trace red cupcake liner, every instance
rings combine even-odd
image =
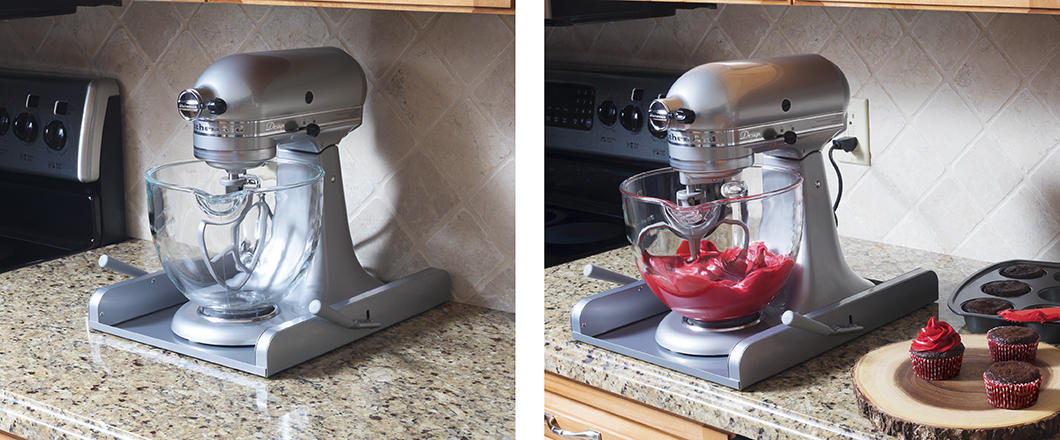
[[[928,359],[917,356],[911,352],[910,356],[912,363],[913,372],[919,378],[927,380],[946,380],[957,376],[960,372],[963,359],[963,353],[951,358],[935,359]]]
[[[984,372],[984,379],[988,402],[996,407],[1006,409],[1020,409],[1029,407],[1035,404],[1039,396],[1041,381],[1041,377],[1029,383],[1021,384],[1006,384],[992,381],[987,379]]]
[[[1036,357],[1036,353],[1040,336],[1038,341],[1031,344],[1019,345],[1014,345],[1000,344],[989,338],[987,338],[991,360],[997,362],[1014,360],[1016,361],[1033,362]]]

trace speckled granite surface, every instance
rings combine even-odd
[[[581,298],[610,289],[615,285],[582,277],[582,268],[589,263],[640,279],[629,248],[624,248],[545,270],[545,366],[546,370],[727,431],[754,438],[886,439],[858,411],[850,385],[850,369],[857,358],[879,346],[914,338],[929,316],[939,316],[965,333],[963,319],[949,311],[945,302],[961,281],[985,267],[988,263],[859,240],[843,238],[842,243],[847,260],[856,273],[869,278],[885,280],[919,267],[936,271],[940,281],[940,301],[741,391],[735,390],[573,340],[569,328],[571,307]]]
[[[149,242],[135,240],[0,275],[0,429],[28,439],[84,438],[121,439],[139,438],[304,439],[514,439],[515,419],[515,315],[458,303],[449,303],[266,379],[164,351],[87,329],[87,302],[93,290],[127,278],[98,268],[96,261],[104,253],[150,271],[160,268]]]

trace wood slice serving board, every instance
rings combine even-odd
[[[852,368],[853,389],[861,412],[881,431],[904,439],[1038,439],[1052,436],[1060,430],[1060,349],[1046,344],[1040,344],[1034,364],[1042,372],[1042,387],[1037,403],[1029,408],[1014,410],[996,408],[987,401],[982,373],[992,364],[985,335],[968,334],[961,336],[966,348],[960,374],[955,378],[942,381],[930,381],[917,378],[913,373],[908,351],[912,341],[897,343],[878,348],[861,357]]]

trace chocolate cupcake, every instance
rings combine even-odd
[[[912,343],[909,353],[914,374],[919,378],[929,380],[946,380],[957,376],[961,369],[965,348],[960,337],[949,324],[931,317],[926,327],[922,328],[917,337]]]
[[[1035,358],[1040,336],[1037,331],[1031,328],[1018,326],[1000,326],[990,330],[986,333],[991,358],[993,362],[1014,361],[1033,362]]]
[[[1014,307],[1012,303],[1008,301],[996,298],[978,298],[966,302],[961,306],[962,310],[966,312],[987,315],[997,315],[997,313],[1003,310],[1010,309]]]
[[[1027,284],[1023,282],[1015,280],[999,280],[986,283],[981,286],[981,290],[987,294],[1000,297],[1014,297],[1026,294],[1031,291],[1031,287]]]
[[[1041,267],[1037,265],[1028,263],[1022,263],[1005,267],[1000,270],[1000,275],[1010,278],[1019,279],[1031,279],[1038,278],[1046,274],[1045,270]]]
[[[983,374],[988,401],[995,407],[1007,409],[1019,409],[1029,407],[1035,404],[1039,395],[1041,383],[1041,372],[1031,364],[1020,361],[1006,361],[992,364]]]

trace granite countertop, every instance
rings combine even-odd
[[[103,253],[149,271],[160,270],[150,242],[134,240],[0,274],[0,429],[28,439],[79,438],[125,439],[154,438],[325,438],[512,439],[515,434],[515,314],[451,302],[266,379],[87,329],[88,298],[96,289],[128,278],[96,266]]]
[[[935,271],[939,277],[940,301],[740,391],[573,340],[570,331],[570,309],[581,298],[613,288],[613,284],[586,278],[581,269],[588,263],[640,279],[630,249],[623,248],[545,270],[545,370],[733,433],[753,438],[873,439],[886,437],[859,413],[850,383],[850,370],[856,359],[875,348],[891,343],[913,339],[930,316],[938,316],[965,334],[964,319],[949,310],[945,301],[963,280],[990,264],[983,262],[843,237],[841,241],[847,261],[857,274],[871,279],[886,280],[919,267]]]

